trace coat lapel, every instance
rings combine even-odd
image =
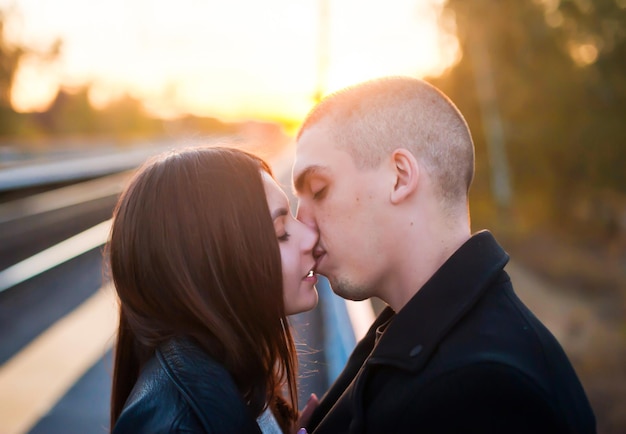
[[[473,236],[454,253],[393,319],[366,363],[370,365],[383,364],[414,372],[422,369],[437,346],[449,331],[478,301],[492,282],[498,277],[508,261],[509,257],[487,230]]]

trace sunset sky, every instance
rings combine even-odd
[[[385,2],[366,2],[362,0],[176,0],[109,0],[105,2],[78,0],[0,0],[0,7],[14,6],[5,32],[10,40],[44,51],[59,37],[63,42],[60,56],[52,65],[33,58],[23,60],[12,95],[14,106],[21,111],[43,110],[54,96],[60,83],[69,87],[92,83],[91,99],[95,104],[102,104],[126,92],[142,100],[153,113],[164,116],[191,113],[228,119],[263,118],[298,120],[310,109],[320,81],[325,93],[370,78],[390,74],[435,75],[455,62],[458,55],[457,42],[452,30],[440,30],[439,21],[443,0],[389,0]]]

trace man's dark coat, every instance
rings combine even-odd
[[[595,418],[584,391],[567,357],[554,337],[516,296],[504,267],[509,258],[489,232],[483,231],[475,235],[456,252],[396,315],[388,308],[382,312],[363,340],[359,342],[343,371],[323,398],[308,427],[309,433],[457,433],[595,433]]]

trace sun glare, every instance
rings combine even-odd
[[[58,89],[60,78],[57,68],[51,68],[32,56],[22,59],[18,72],[15,77],[11,93],[11,99],[15,110],[24,112],[31,111],[41,111],[45,110],[56,95]]]
[[[12,96],[15,108],[21,111],[43,110],[53,98],[59,85],[91,85],[90,98],[100,108],[125,93],[142,100],[151,112],[168,117],[189,113],[232,119],[247,118],[301,119],[312,106],[316,93],[327,93],[348,85],[378,76],[405,74],[417,76],[436,75],[455,62],[458,52],[458,41],[437,26],[444,0],[391,0],[383,4],[378,2],[315,0],[292,2],[285,0],[236,0],[225,2],[192,0],[166,1],[142,0],[115,0],[99,3],[64,0],[49,2],[17,0],[18,24],[10,27],[13,39],[30,46],[41,47],[57,38],[64,40],[60,57],[48,66],[35,59],[25,59],[19,70]]]
[[[352,0],[336,3],[335,18],[331,18],[331,59],[328,71],[328,90],[331,91],[363,80],[386,75],[410,75],[417,76],[438,75],[455,60],[457,45],[456,39],[450,40],[437,25],[441,11],[441,1],[414,1],[406,0],[384,3],[371,2],[367,3]]]

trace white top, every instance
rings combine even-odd
[[[275,417],[269,407],[257,418],[257,423],[264,434],[283,434],[283,433]]]

